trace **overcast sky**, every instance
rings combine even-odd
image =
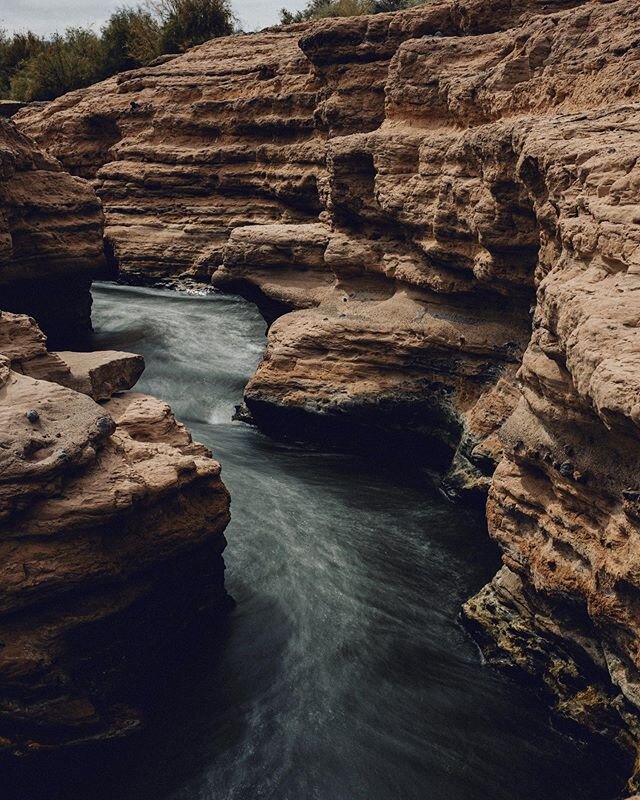
[[[133,6],[138,4],[138,0],[0,0],[0,28],[4,28],[11,32],[29,29],[40,35],[46,35],[73,26],[93,26],[97,30],[114,9],[123,6]],[[306,5],[305,0],[232,0],[232,6],[244,30],[250,31],[262,28],[277,22],[279,10],[283,5],[291,9],[297,9]]]

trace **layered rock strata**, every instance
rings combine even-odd
[[[102,215],[98,199],[87,181],[70,176],[9,123],[0,122],[0,356],[0,752],[19,753],[126,734],[140,723],[147,686],[162,676],[170,651],[189,626],[203,621],[202,612],[217,614],[228,606],[223,577],[224,530],[229,519],[229,497],[210,452],[194,441],[164,402],[129,391],[144,370],[143,358],[132,353],[48,351],[46,338],[32,317],[4,310],[16,307],[32,310],[60,342],[84,336],[90,328],[90,279],[102,262]]]
[[[113,390],[129,388],[141,372],[141,358],[125,353],[48,354],[42,335],[31,318],[1,312],[0,323],[0,749],[18,752],[122,735],[139,724],[140,714],[133,688],[141,662],[155,674],[162,669],[163,649],[195,615],[205,609],[218,610],[226,604],[221,553],[225,544],[223,532],[229,518],[229,496],[220,478],[220,467],[205,447],[195,443],[164,402],[129,391],[105,400]]]
[[[272,319],[266,356],[245,394],[256,420],[272,432],[364,443],[399,447],[406,457],[438,467],[451,494],[487,490],[489,530],[504,552],[504,567],[494,581],[465,606],[465,614],[490,655],[543,679],[564,714],[638,752],[640,710],[640,487],[638,483],[640,404],[640,217],[637,161],[640,150],[640,9],[630,0],[576,4],[450,2],[377,17],[334,20],[209,43],[186,54],[60,99],[46,111],[21,111],[19,123],[75,172],[93,178],[105,205],[107,236],[123,270],[152,276],[185,273],[246,294],[260,302]]]
[[[532,336],[519,372],[522,399],[500,432],[505,454],[495,473],[487,507],[488,529],[502,547],[504,566],[497,578],[466,606],[465,613],[493,655],[540,676],[558,698],[560,711],[596,731],[608,734],[635,753],[639,744],[640,662],[637,644],[639,629],[640,485],[637,478],[640,459],[640,267],[638,256],[640,209],[636,188],[640,109],[630,106],[549,120],[545,138],[539,137],[540,124],[520,140],[525,147],[519,161],[523,181],[528,181],[541,227],[538,299]]]
[[[18,122],[76,175],[92,178],[105,209],[107,242],[124,274],[145,280],[182,273],[258,299],[269,320],[291,309],[306,309],[304,317],[284,316],[271,331],[268,358],[248,389],[246,399],[256,420],[269,432],[361,445],[376,437],[404,455],[409,445],[416,464],[450,472],[445,485],[453,495],[485,493],[500,450],[494,433],[515,403],[511,380],[528,340],[537,238],[531,208],[506,177],[502,201],[501,229],[485,247],[463,240],[485,235],[494,218],[490,191],[482,231],[459,229],[450,216],[456,208],[437,210],[439,169],[434,161],[433,178],[414,176],[424,135],[413,127],[414,108],[394,112],[396,134],[386,133],[390,90],[384,88],[404,47],[509,26],[531,11],[530,3],[504,3],[499,16],[483,2],[436,3],[403,13],[323,22],[219,40],[61,98],[43,109],[20,112]],[[444,159],[451,141],[445,132],[423,156],[424,161]],[[576,3],[532,4],[541,13]]]
[[[102,236],[103,220],[100,204],[90,184],[64,172],[59,162],[41,151],[10,122],[0,118],[0,309],[33,315],[55,345],[67,346],[90,332],[91,279],[106,267]]]

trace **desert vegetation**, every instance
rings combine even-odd
[[[48,37],[41,37],[30,31],[8,34],[0,29],[0,98],[24,101],[50,100],[68,91],[87,86],[122,71],[145,65],[162,54],[180,52],[210,39],[233,33],[234,19],[228,0],[154,0],[147,5],[134,8],[121,8],[114,12],[98,33],[89,28],[71,28]]]
[[[329,17],[346,17],[364,14],[373,14],[401,10],[420,4],[425,0],[310,0],[302,10],[291,11],[283,7],[280,12],[280,20],[283,25]]]

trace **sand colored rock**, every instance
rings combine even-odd
[[[222,533],[229,519],[229,496],[220,478],[220,467],[205,447],[195,443],[164,402],[136,393],[121,393],[99,405],[88,394],[105,398],[107,386],[117,391],[139,374],[139,361],[127,354],[63,354],[73,373],[60,371],[62,359],[52,353],[48,362],[52,371],[47,377],[43,337],[32,319],[5,313],[0,316],[0,618],[0,739],[3,747],[16,752],[126,734],[140,722],[135,685],[139,661],[158,675],[159,665],[150,666],[154,658],[164,659],[162,648],[205,608],[218,612],[226,602],[221,554],[225,544]],[[59,384],[61,373],[64,382],[85,370],[86,393]],[[35,362],[37,378],[29,373]]]
[[[116,393],[133,387],[144,370],[144,359],[136,354],[113,351],[83,352],[66,351],[50,352],[46,345],[46,338],[32,318],[0,311],[0,351],[8,360],[12,371],[34,378],[52,381],[90,396],[94,400],[106,400]]]
[[[69,368],[71,379],[67,385],[79,392],[88,395],[97,401],[110,399],[113,394],[133,387],[144,370],[144,359],[140,356],[135,354],[113,351],[83,352],[61,351],[54,354]]]
[[[322,190],[326,182],[325,143],[328,137],[376,128],[384,118],[385,82],[391,57],[403,41],[438,33],[446,35],[508,26],[524,14],[576,5],[568,0],[545,2],[503,2],[500,15],[479,2],[437,3],[407,12],[296,25],[251,35],[218,39],[151,66],[127,72],[88,89],[70,93],[41,108],[26,108],[15,117],[19,125],[57,157],[72,174],[92,178],[105,207],[106,235],[122,270],[149,277],[185,273],[205,277],[219,262],[231,229],[244,225],[314,221],[323,209]]]
[[[508,3],[497,16],[482,3],[438,3],[401,13],[319,22],[208,43],[157,65],[123,74],[100,85],[65,96],[41,109],[25,109],[16,119],[72,172],[92,179],[104,204],[107,240],[123,271],[140,280],[178,274],[209,281],[257,300],[270,320],[290,309],[308,309],[300,320],[285,316],[270,335],[268,359],[248,389],[246,400],[259,424],[275,433],[293,432],[290,422],[279,423],[282,408],[299,418],[301,435],[363,440],[367,430],[393,429],[388,445],[403,427],[415,442],[416,465],[449,469],[448,488],[453,495],[483,493],[500,452],[493,434],[515,403],[513,392],[500,393],[501,416],[481,413],[501,376],[512,376],[528,341],[538,232],[530,208],[512,187],[502,203],[518,202],[521,209],[504,209],[501,235],[509,243],[503,255],[500,240],[485,247],[456,243],[463,234],[450,230],[446,209],[438,208],[440,170],[452,143],[451,131],[441,131],[428,148],[412,119],[402,124],[391,78],[404,47],[458,39],[456,35],[507,27],[533,11],[546,12],[574,4]],[[467,235],[487,238],[494,217],[490,206],[478,231]],[[362,409],[362,433],[342,421]],[[303,329],[305,345],[296,354],[296,338]],[[334,371],[335,362],[347,360],[350,369]],[[337,357],[323,358],[329,341]],[[388,123],[393,98],[395,122]]]
[[[640,8],[630,0],[583,3],[438,3],[392,15],[332,20],[209,43],[158,66],[137,71],[51,103],[47,111],[23,110],[19,123],[77,174],[91,177],[104,201],[108,238],[123,270],[152,276],[184,273],[248,295],[260,303],[272,324],[265,359],[247,388],[246,401],[257,421],[273,433],[392,448],[443,473],[451,495],[488,492],[487,524],[504,553],[504,569],[464,609],[491,658],[518,666],[546,683],[563,714],[637,754],[640,741],[640,570],[640,487],[637,480],[640,451],[640,210],[638,200]]]
[[[145,366],[142,357],[128,353],[49,352],[45,336],[32,317],[6,310],[21,307],[42,319],[57,341],[82,338],[89,331],[90,279],[103,260],[101,206],[88,182],[70,176],[9,123],[0,122],[0,444],[0,749],[15,753],[125,735],[139,725],[143,714],[141,700],[154,680],[159,680],[171,650],[190,625],[211,623],[228,605],[223,578],[224,529],[229,519],[229,497],[220,477],[220,466],[205,447],[194,442],[163,401],[122,391],[133,387]]]
[[[0,309],[37,316],[43,330],[49,335],[52,343],[68,345],[90,331],[90,280],[106,265],[102,237],[102,211],[93,189],[87,182],[66,173],[55,159],[42,152],[9,121],[0,118]]]

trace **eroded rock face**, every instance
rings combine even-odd
[[[88,181],[65,174],[57,161],[39,152],[32,141],[0,119],[0,561],[0,752],[16,753],[124,735],[140,723],[145,685],[161,675],[171,644],[206,611],[216,615],[229,605],[224,588],[223,533],[229,518],[229,497],[220,477],[220,466],[205,447],[196,443],[163,401],[126,391],[134,385],[145,367],[142,357],[129,353],[49,352],[45,336],[32,317],[6,310],[18,308],[37,314],[57,341],[76,341],[90,330],[90,281],[103,259],[101,207]]]
[[[560,699],[560,710],[597,731],[605,731],[634,750],[638,749],[639,667],[638,648],[640,496],[638,477],[640,449],[640,266],[637,247],[640,220],[634,183],[637,146],[629,131],[640,132],[638,109],[631,107],[549,120],[545,140],[531,140],[543,124],[519,141],[525,146],[519,164],[523,180],[529,181],[539,219],[547,221],[541,232],[540,279],[533,335],[520,369],[522,399],[501,432],[505,455],[495,474],[487,508],[490,531],[504,551],[505,567],[493,583],[466,605],[466,614],[499,654],[542,678]]]
[[[98,405],[90,395],[104,399],[107,386],[119,390],[134,380],[130,354],[69,354],[72,370],[55,354],[46,354],[44,339],[32,319],[5,313],[0,314],[0,687],[0,747],[15,752],[125,734],[140,722],[134,689],[138,661],[158,673],[164,655],[162,649],[201,609],[220,610],[226,603],[221,553],[225,544],[223,532],[229,518],[229,496],[220,478],[220,467],[205,447],[195,443],[164,402],[137,393],[123,393]],[[80,365],[87,369],[81,382]]]
[[[112,351],[82,352],[67,351],[51,352],[47,349],[47,340],[32,318],[0,311],[0,351],[8,360],[12,371],[34,378],[52,381],[86,395],[97,401],[109,399],[117,392],[132,388],[144,371],[144,359],[136,354]]]
[[[210,43],[158,66],[123,75],[97,87],[59,99],[46,111],[21,111],[20,124],[78,174],[92,177],[104,201],[109,239],[123,269],[148,276],[187,273],[254,297],[272,318],[267,354],[245,394],[257,422],[277,434],[313,435],[391,445],[444,473],[451,494],[490,490],[487,515],[491,534],[503,548],[505,565],[495,580],[467,605],[464,612],[492,655],[542,678],[566,715],[638,752],[640,710],[640,488],[638,481],[640,406],[640,211],[638,201],[640,10],[633,0],[584,3],[491,3],[480,1],[435,4],[391,15],[321,22]]]
[[[101,207],[91,186],[85,181],[65,173],[58,161],[39,150],[10,121],[0,118],[0,308],[6,310],[35,316],[53,344],[65,346],[75,342],[90,331],[91,280],[106,265],[102,237],[103,223]]]
[[[516,402],[512,379],[528,340],[538,233],[530,204],[512,179],[512,165],[501,163],[505,147],[495,144],[491,175],[485,180],[486,165],[469,151],[448,155],[458,136],[446,129],[425,138],[412,104],[417,85],[401,97],[396,88],[410,80],[404,73],[391,80],[417,46],[431,51],[461,35],[508,27],[533,11],[547,12],[576,3],[505,3],[500,14],[482,2],[448,2],[396,14],[328,21],[214,41],[154,66],[127,73],[49,104],[47,111],[24,109],[18,123],[75,173],[93,179],[105,209],[107,239],[122,270],[138,279],[180,274],[203,279],[258,300],[269,320],[291,309],[305,309],[302,316],[283,316],[270,332],[267,360],[247,389],[246,401],[257,421],[269,431],[361,444],[374,437],[403,452],[410,441],[416,464],[448,472],[446,487],[453,494],[484,494],[500,451],[495,433]],[[440,186],[444,165],[450,165],[454,182],[462,160],[470,171],[466,192],[448,199]],[[452,218],[460,206],[469,206],[469,220],[458,223]],[[434,111],[433,126],[446,124]],[[490,195],[493,186],[500,186],[498,200]],[[420,69],[433,71],[433,58]],[[493,222],[499,204],[499,229]]]

